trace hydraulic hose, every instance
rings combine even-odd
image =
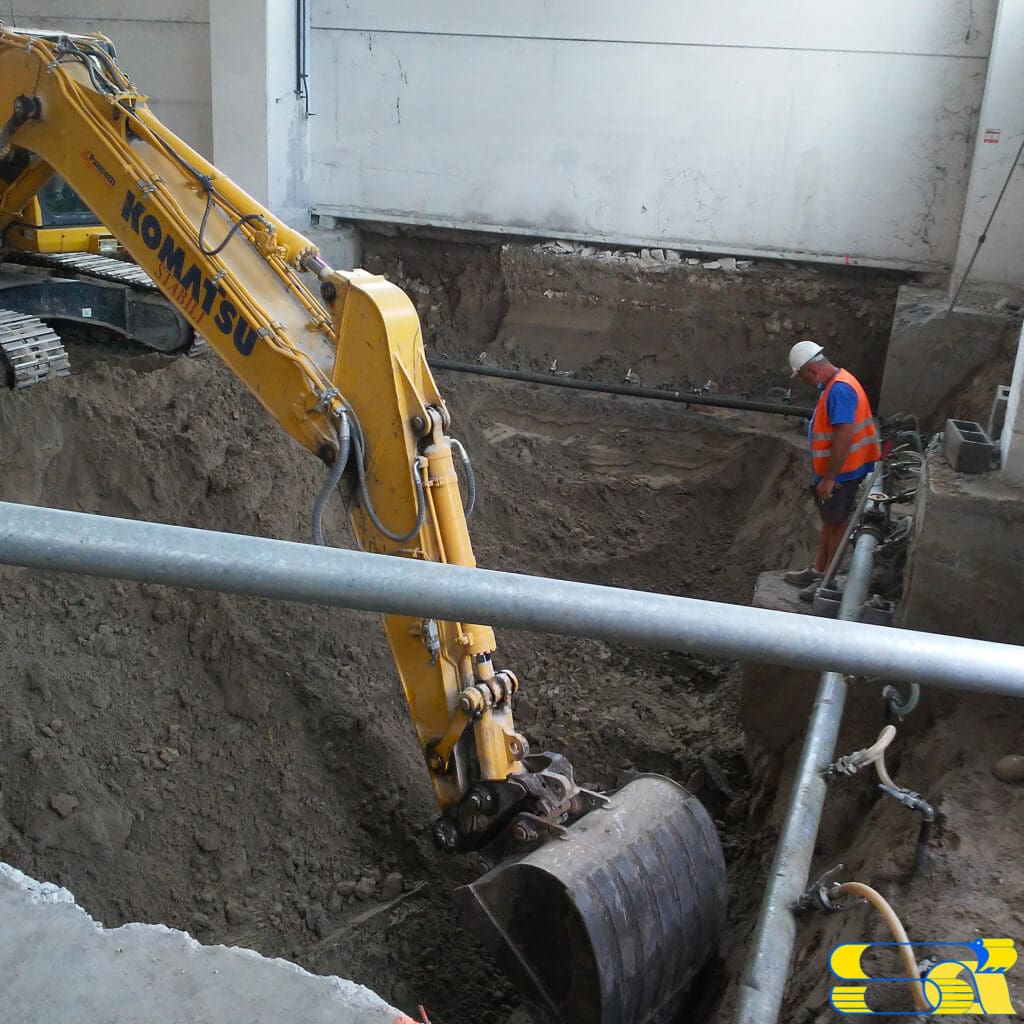
[[[920,686],[912,682],[909,686],[909,693],[905,701],[898,687],[894,685],[887,685],[883,688],[882,697],[886,704],[886,714],[901,719],[911,713],[917,707],[920,697]]]
[[[925,997],[919,969],[906,931],[899,918],[887,900],[875,889],[863,883],[853,881],[839,884],[834,891],[838,894],[856,896],[867,900],[879,913],[889,928],[898,946],[909,980],[908,984],[915,1007],[922,1012],[929,1012],[932,1008]]]
[[[315,500],[312,513],[312,535],[314,543],[324,547],[325,543],[322,531],[322,518],[327,501],[340,482],[351,450],[351,431],[347,413],[343,411],[337,433],[338,439],[338,452],[328,477]]]
[[[851,775],[868,765],[873,765],[879,780],[878,787],[881,791],[922,816],[910,879],[914,878],[922,872],[926,863],[928,844],[933,823],[936,815],[933,807],[919,794],[896,784],[889,773],[885,761],[885,754],[896,735],[896,727],[886,724],[874,744],[837,760],[828,773]]]
[[[476,497],[476,487],[475,476],[469,455],[462,443],[455,438],[451,438],[450,443],[459,453],[465,472],[467,488],[467,495],[464,512],[467,519],[471,516],[475,507]]]
[[[426,511],[426,501],[422,476],[419,470],[419,458],[413,468],[413,480],[415,489],[417,514],[413,527],[406,534],[398,534],[387,528],[380,520],[374,508],[367,489],[365,471],[365,447],[361,430],[356,430],[353,434],[353,442],[356,454],[359,493],[362,506],[373,525],[381,534],[393,541],[400,543],[407,542],[418,535],[424,523]]]

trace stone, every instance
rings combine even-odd
[[[721,269],[722,265],[720,261],[714,260],[702,264],[703,269],[708,270],[714,270]]]
[[[730,257],[722,257],[717,261],[720,265],[721,269],[728,271],[735,271],[737,268],[737,259]]]
[[[236,926],[247,924],[252,920],[252,912],[242,904],[232,901],[225,902],[225,917],[229,925]]]
[[[368,876],[363,876],[354,888],[354,895],[361,900],[366,900],[370,898],[374,895],[376,888],[376,882]]]
[[[336,890],[339,895],[345,898],[352,896],[357,886],[356,882],[348,880],[337,883]]]
[[[764,331],[770,335],[776,335],[780,333],[782,329],[781,322],[774,316],[764,320]]]
[[[1001,781],[1007,783],[1018,783],[1024,781],[1024,755],[1010,754],[1000,758],[993,767],[993,774]]]
[[[69,817],[79,806],[79,802],[77,798],[69,794],[63,793],[58,793],[50,797],[50,807],[63,818]]]
[[[198,847],[203,851],[208,853],[215,852],[221,848],[221,841],[219,836],[212,832],[208,831],[202,831],[195,834],[195,841]]]
[[[383,899],[388,900],[393,899],[401,894],[403,890],[403,878],[401,874],[397,872],[392,872],[385,876],[382,886],[381,895]]]
[[[307,907],[304,916],[304,922],[307,929],[314,932],[317,932],[320,921],[325,918],[325,911],[322,905],[315,903]]]

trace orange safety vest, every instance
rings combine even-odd
[[[841,368],[824,389],[816,405],[810,436],[813,474],[821,478],[828,472],[832,451],[834,428],[828,417],[827,400],[830,389],[836,382],[843,382],[853,389],[857,397],[857,406],[853,425],[854,431],[851,448],[837,475],[854,472],[869,463],[878,461],[881,457],[881,451],[878,431],[865,390],[854,376]]]

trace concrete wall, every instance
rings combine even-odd
[[[235,0],[208,0],[210,13],[214,150],[213,163],[281,219],[301,230],[309,221],[309,131],[303,103],[296,93],[296,5],[294,0],[249,0],[241,5]]]
[[[991,305],[974,305],[963,297],[953,312],[949,310],[950,297],[947,290],[905,284],[899,290],[893,316],[878,407],[879,414],[888,417],[903,412],[911,412],[918,416],[925,431],[941,429],[949,416],[970,417],[960,405],[960,393],[965,383],[976,377],[1013,345],[1020,330],[1020,317],[1009,312],[993,309]]]
[[[997,0],[868,0],[855,6],[751,0],[625,5],[604,0],[526,0],[516,5],[480,4],[462,0],[426,0],[416,5],[376,0],[312,0],[313,211],[344,216],[674,245],[733,252],[781,252],[833,259],[924,268],[950,265],[954,257]]]
[[[1024,36],[1024,0],[1001,0],[977,134],[961,240],[951,284],[954,289],[959,284],[988,220],[996,206],[1000,191],[1009,177],[1009,183],[969,276],[970,287],[990,287],[1024,293],[1024,163],[1016,162],[1024,135]]]
[[[903,623],[907,628],[1014,644],[1024,644],[1024,618],[1020,611],[1020,596],[1024,589],[1024,564],[1017,554],[1024,548],[1024,490],[998,472],[973,475],[955,473],[939,451],[931,454],[917,489],[914,533],[903,597]]]
[[[178,0],[174,3],[159,0],[15,0],[9,0],[0,7],[0,18],[22,28],[60,29],[77,33],[102,32],[115,42],[121,64],[140,90],[148,95],[153,111],[169,128],[208,158],[212,153],[211,76],[208,0]]]
[[[1002,467],[1007,481],[1024,488],[1024,328],[1022,330],[1018,344],[1004,426],[1000,441]]]

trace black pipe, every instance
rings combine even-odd
[[[530,383],[542,384],[586,391],[620,395],[637,398],[662,400],[690,405],[699,405],[811,418],[814,408],[763,402],[756,402],[739,398],[706,396],[701,394],[662,390],[635,388],[614,384],[581,380],[448,360],[430,358],[428,362],[431,368],[489,376]]]

